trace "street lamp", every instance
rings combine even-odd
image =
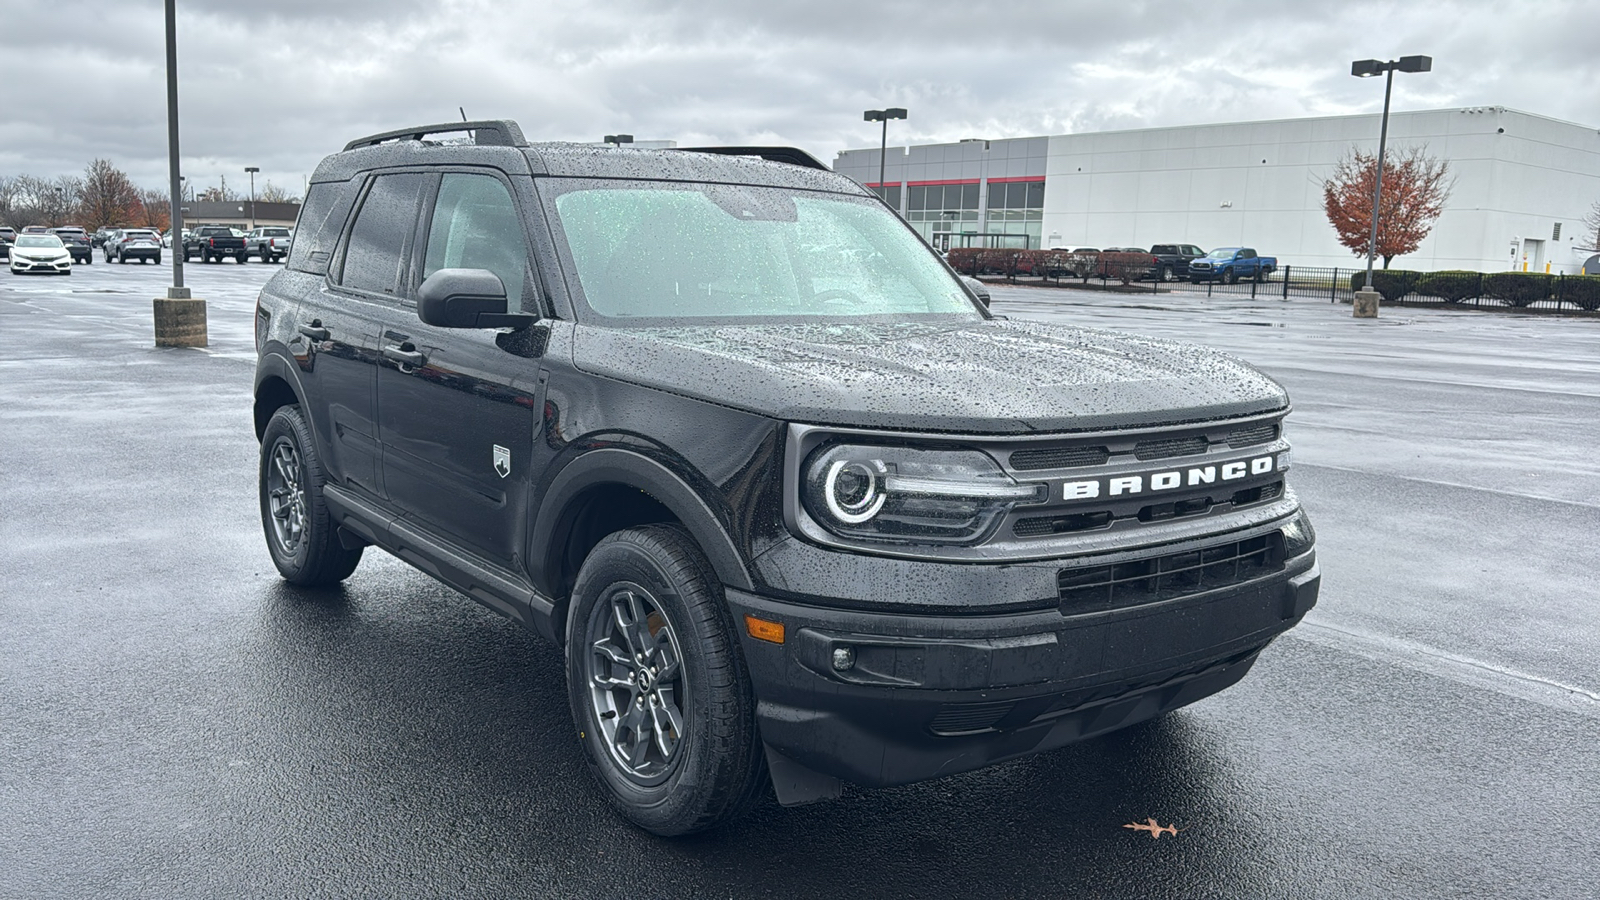
[[[255,204],[254,175],[261,170],[257,167],[252,166],[244,168],[250,178],[250,224],[252,232],[256,227]]]
[[[880,177],[878,182],[880,194],[887,202],[887,190],[884,184],[885,178],[885,167],[887,122],[891,119],[899,119],[903,120],[908,118],[907,110],[903,108],[889,108],[881,110],[870,110],[864,111],[864,121],[877,121],[882,123],[882,130],[880,146]]]
[[[611,144],[619,148],[624,143],[630,144],[634,142],[634,136],[630,134],[616,134],[614,135],[605,135],[603,139],[605,143]]]
[[[206,308],[204,299],[193,298],[183,279],[184,254],[181,248],[183,217],[182,196],[182,178],[179,172],[179,123],[178,108],[175,0],[164,0],[169,160],[170,216],[175,245],[172,252],[173,283],[164,297],[155,298],[153,312],[156,346],[207,346]]]
[[[1380,141],[1371,218],[1364,293],[1375,295],[1373,284],[1373,270],[1381,196],[1382,179],[1384,167],[1387,129],[1394,71],[1417,73],[1431,71],[1431,56],[1404,56],[1397,60],[1383,61],[1372,59],[1353,61],[1351,67],[1352,76],[1365,78],[1386,74],[1385,97],[1380,129]],[[1370,301],[1370,312],[1364,312],[1360,297],[1353,307],[1353,314],[1364,317],[1376,316],[1376,300],[1374,295]]]

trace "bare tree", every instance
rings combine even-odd
[[[79,208],[84,227],[92,229],[129,223],[134,216],[139,200],[139,191],[126,174],[113,166],[107,159],[97,159],[86,167]]]
[[[299,197],[292,195],[286,190],[275,185],[268,180],[257,195],[257,201],[271,203],[299,203]]]
[[[201,201],[218,202],[229,202],[241,199],[237,192],[227,186],[225,174],[220,177],[220,185],[209,187],[199,192],[197,199]]]
[[[1425,146],[1398,150],[1385,160],[1381,206],[1378,217],[1376,255],[1381,256],[1386,270],[1394,257],[1415,251],[1430,232],[1448,200],[1453,186],[1448,161],[1427,154]],[[1358,256],[1366,256],[1371,238],[1372,201],[1376,180],[1377,156],[1354,147],[1336,165],[1332,176],[1323,183],[1325,212],[1341,243]]]
[[[1587,248],[1600,253],[1600,200],[1596,200],[1583,220],[1585,231],[1583,238],[1587,244]]]
[[[135,219],[145,227],[167,230],[171,223],[171,206],[168,192],[160,189],[141,189],[138,193],[138,201]]]

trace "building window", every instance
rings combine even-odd
[[[890,184],[867,188],[881,198],[893,209],[898,212],[902,209],[901,200],[902,188],[901,184]]]
[[[1041,247],[1042,217],[1044,198],[1044,181],[1029,181],[1025,182],[989,182],[988,189],[986,232],[990,234],[1027,235],[1027,247],[1034,249]]]
[[[935,234],[963,233],[975,234],[980,230],[979,199],[980,185],[976,181],[969,183],[945,184],[908,184],[907,219],[924,239],[933,244]]]

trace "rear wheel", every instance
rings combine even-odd
[[[153,263],[159,266],[162,260],[159,254],[153,258]]]
[[[616,810],[639,827],[662,836],[682,835],[710,828],[739,816],[765,782],[765,761],[754,718],[755,701],[733,625],[713,570],[691,537],[677,525],[650,525],[620,531],[603,539],[583,562],[574,589],[567,627],[568,697],[589,766]]]
[[[267,544],[274,563],[285,581],[302,586],[327,586],[343,580],[353,572],[362,557],[362,548],[348,549],[337,539],[336,526],[322,497],[325,477],[313,438],[298,405],[279,408],[270,419],[262,437],[258,485],[261,516]]]

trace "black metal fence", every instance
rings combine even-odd
[[[1374,270],[1373,275],[1374,288],[1389,305],[1450,308],[1455,307],[1600,311],[1600,278],[1593,276],[1514,272],[1487,273],[1462,271],[1420,272],[1401,270]],[[1327,298],[1330,302],[1351,302],[1355,291],[1365,285],[1365,269],[1285,266],[1260,280],[1241,281],[1231,284],[1216,282],[1203,283],[1208,295]]]
[[[1027,259],[1038,250],[1019,254],[1013,251],[971,267],[980,274],[1001,274],[1014,284],[1035,279],[1038,283],[1154,293],[1164,288],[1205,292],[1207,296],[1240,296],[1262,299],[1310,298],[1349,303],[1365,282],[1365,268],[1286,266],[1260,278],[1242,279],[1231,283],[1213,280],[1196,283],[1160,283],[1148,263],[1118,268],[1098,259],[1085,265],[1076,253],[1059,259]],[[1403,270],[1374,270],[1374,287],[1388,305],[1452,308],[1528,309],[1558,311],[1600,311],[1600,277],[1518,272],[1483,273],[1462,271],[1418,272]]]

